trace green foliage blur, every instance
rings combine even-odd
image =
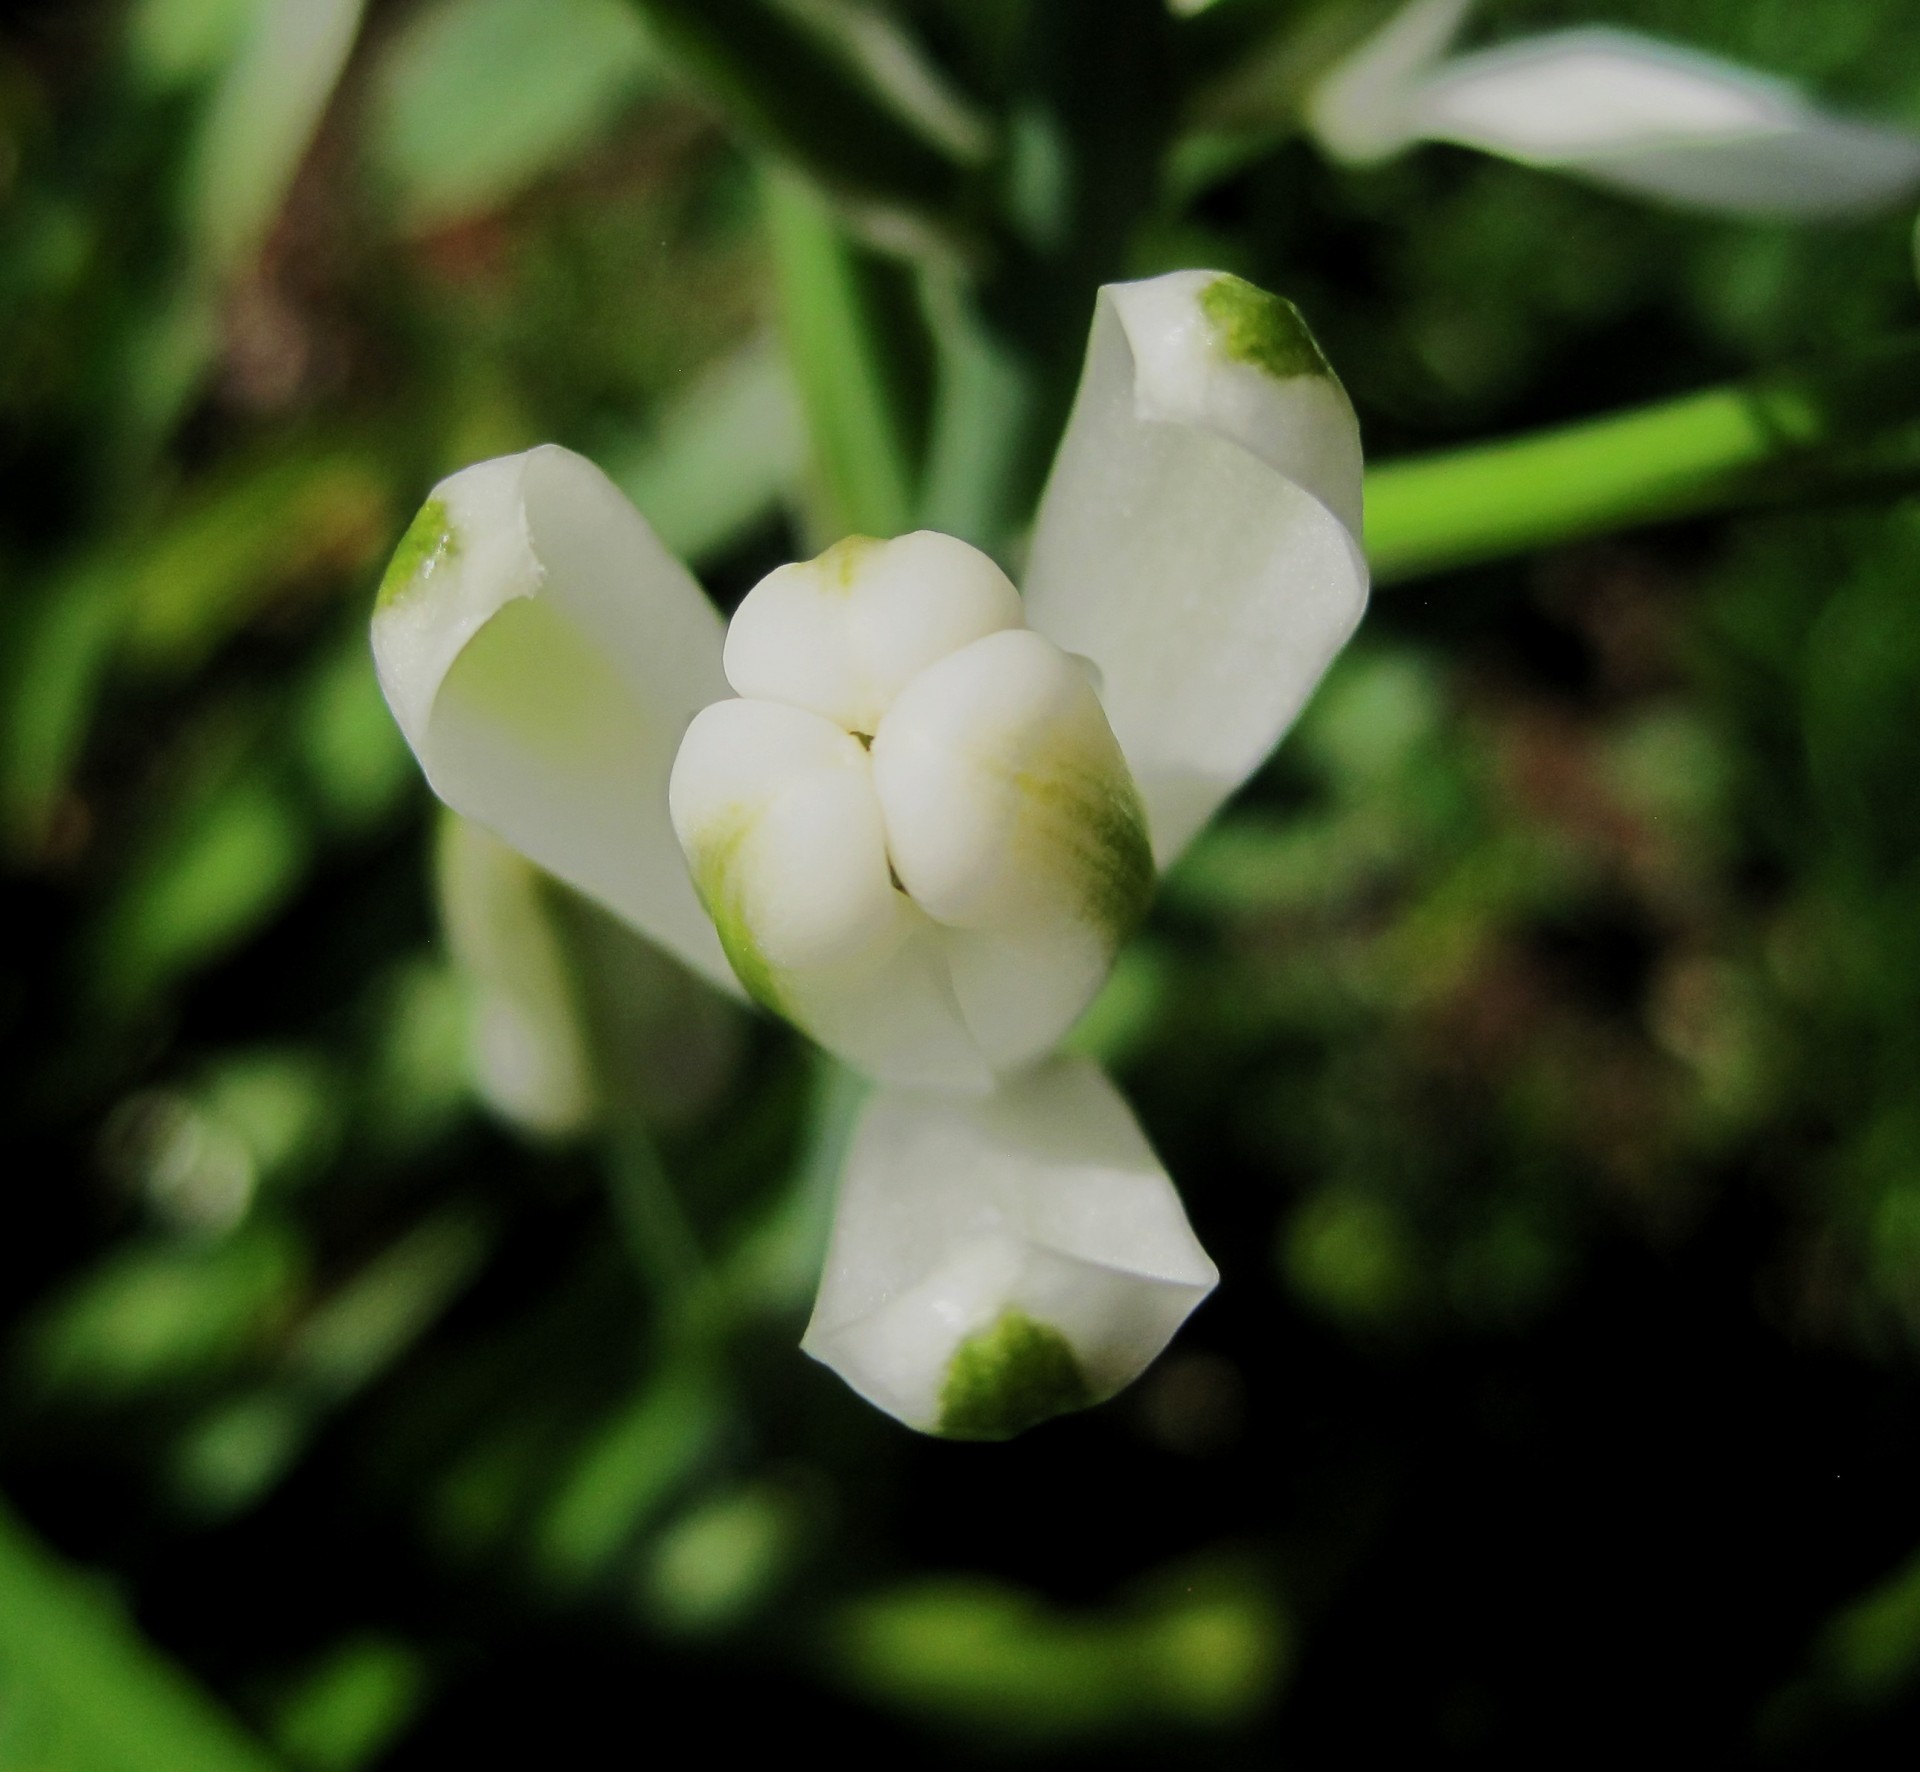
[[[1354,397],[1373,462],[1507,437],[1909,337],[1920,324],[1908,215],[1787,228],[1672,213],[1450,148],[1342,171],[1296,132],[1304,82],[1393,10],[1362,0],[345,0],[50,0],[8,8],[0,52],[0,1092],[0,1772],[390,1768],[810,1749],[917,1765],[1352,1764],[1393,1752],[1477,1762],[1665,1741],[1721,1764],[1891,1761],[1920,1720],[1920,499],[1883,478],[1425,571],[1410,555],[1281,754],[1184,861],[1076,1041],[1120,1074],[1224,1275],[1220,1291],[1133,1392],[1001,1448],[916,1440],[796,1352],[856,1086],[793,1038],[700,990],[590,907],[529,873],[438,898],[459,858],[373,684],[365,623],[382,564],[435,478],[549,438],[598,460],[729,606],[766,570],[853,529],[949,528],[1016,561],[1103,280],[1200,264],[1238,272],[1299,302]],[[1489,0],[1482,39],[1586,21],[1648,29],[1795,78],[1830,105],[1920,128],[1911,0]],[[564,1077],[542,1109],[511,1096],[485,1043],[532,993],[524,1034]]]

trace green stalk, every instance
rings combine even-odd
[[[1387,583],[1646,523],[1809,497],[1904,489],[1920,484],[1920,340],[1904,339],[1841,363],[1693,394],[1656,405],[1526,436],[1383,465],[1367,477],[1367,546],[1376,582]]]
[[[605,1173],[615,1217],[638,1273],[665,1309],[675,1328],[684,1328],[708,1306],[712,1289],[711,1276],[697,1236],[648,1131],[632,1116],[616,1116],[605,1146]]]
[[[874,317],[869,312],[856,248],[837,227],[824,202],[792,174],[771,166],[763,177],[764,206],[779,289],[782,327],[821,484],[823,544],[849,532],[889,538],[913,528],[914,502],[906,428],[896,403]]]

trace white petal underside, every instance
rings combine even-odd
[[[1361,475],[1358,429],[1344,394],[1329,373],[1275,373],[1233,353],[1205,308],[1217,274],[1193,271],[1102,290],[1077,401],[1040,510],[1025,587],[1030,625],[1066,650],[1089,657],[1100,671],[1102,702],[1146,803],[1156,862],[1165,868],[1221,803],[1269,755],[1356,624],[1365,605],[1368,574],[1358,540]]]
[[[864,1109],[843,1174],[826,1268],[803,1347],[875,1404],[916,1428],[938,1429],[953,1359],[961,1345],[1014,1312],[1064,1339],[1093,1397],[1108,1396],[1142,1372],[1217,1281],[1217,1271],[1194,1237],[1176,1192],[1117,1092],[1095,1065],[1058,1058],[974,1102],[897,1090],[877,1093]]]
[[[611,910],[717,984],[736,989],[711,923],[696,898],[668,817],[667,787],[675,753],[696,711],[726,695],[720,618],[693,578],[660,544],[642,517],[597,468],[572,452],[551,445],[468,468],[439,485],[402,550],[373,620],[374,651],[382,688],[431,785],[450,806]]]

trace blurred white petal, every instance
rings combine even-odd
[[[866,1398],[916,1429],[965,1438],[1003,1438],[1047,1417],[1106,1398],[1138,1376],[1217,1281],[1217,1271],[1194,1237],[1176,1193],[1120,1097],[1098,1068],[1083,1060],[1057,1059],[976,1102],[898,1091],[880,1092],[865,1107],[843,1174],[826,1268],[803,1346]]]
[[[373,624],[374,653],[383,690],[431,785],[448,804],[608,908],[724,988],[736,988],[712,924],[697,900],[669,820],[666,787],[679,742],[697,710],[725,696],[720,619],[694,580],[660,545],[643,519],[596,467],[569,451],[550,445],[462,470],[437,487],[403,542],[383,585]]]
[[[1414,0],[1321,79],[1305,106],[1308,126],[1326,149],[1338,159],[1362,163],[1383,159],[1411,145],[1422,133],[1418,112],[1422,79],[1452,44],[1475,0]]]
[[[1362,455],[1351,405],[1295,310],[1278,299],[1221,273],[1193,271],[1102,289],[1077,401],[1039,513],[1025,590],[1033,628],[1097,666],[1102,702],[1146,804],[1156,861],[1167,866],[1218,806],[1270,753],[1357,622],[1366,602],[1367,570],[1359,545]]]
[[[1813,214],[1886,205],[1920,189],[1920,136],[1829,116],[1812,108],[1791,85],[1732,64],[1628,33],[1589,29],[1557,34],[1459,59],[1440,70],[1422,95],[1422,134],[1691,204],[1751,214]]]
[[[988,556],[958,539],[929,530],[885,541],[856,536],[839,541],[815,559],[779,566],[748,593],[728,626],[725,645],[726,674],[738,694],[806,708],[870,736],[897,693],[920,670],[986,634],[1023,625],[1022,604],[1011,582]]]
[[[591,1118],[595,1105],[594,1077],[580,1007],[560,938],[543,897],[542,877],[529,861],[473,822],[448,813],[443,819],[436,861],[442,921],[453,955],[473,986],[471,1053],[475,1082],[483,1098],[505,1117],[539,1134],[558,1135],[578,1130]]]
[[[1834,116],[1815,107],[1792,84],[1739,65],[1637,34],[1601,28],[1552,33],[1436,63],[1465,9],[1460,0],[1418,0],[1322,82],[1310,107],[1310,123],[1330,153],[1359,162],[1381,158],[1421,139],[1446,141],[1681,204],[1755,216],[1806,216],[1887,207],[1920,192],[1920,134]]]

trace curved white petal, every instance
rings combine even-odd
[[[1419,95],[1420,134],[1705,207],[1755,214],[1808,214],[1877,206],[1920,189],[1920,136],[1824,115],[1809,105],[1793,86],[1746,68],[1631,33],[1594,29],[1558,33],[1458,59],[1440,69]]]
[[[871,1075],[903,1084],[977,1091],[990,1087],[992,1074],[959,1014],[934,926],[892,883],[884,825],[868,751],[858,738],[818,713],[775,702],[728,698],[703,710],[691,724],[673,769],[669,797],[674,826],[699,892],[737,975],[750,994]]]
[[[596,1090],[581,1010],[561,942],[543,900],[541,877],[531,863],[475,823],[448,812],[442,818],[436,872],[442,922],[454,957],[473,985],[470,1052],[474,1081],[484,1099],[506,1118],[541,1134],[558,1135],[581,1129],[594,1113]]]
[[[885,817],[889,855],[906,891],[937,923],[961,1015],[994,1069],[1009,1070],[1048,1053],[1100,989],[1117,951],[1145,916],[1155,874],[1140,799],[1083,665],[1037,634],[1021,629],[991,634],[919,673],[894,702],[872,743],[874,782]]]
[[[870,736],[898,692],[920,670],[987,634],[1024,625],[1022,603],[1010,580],[987,555],[952,536],[921,530],[886,542],[858,536],[844,538],[814,559],[778,567],[749,592],[729,624],[725,645],[725,670],[736,693],[809,709]]]
[[[1039,634],[1022,629],[990,635],[921,672],[895,701],[872,742],[873,780],[885,815],[889,853],[907,891],[936,921],[975,928],[1076,916],[1108,928],[1116,946],[1137,925],[1152,878],[1139,803],[1127,767],[1083,666]]]
[[[642,517],[596,467],[572,452],[550,445],[462,470],[439,485],[409,530],[383,583],[373,623],[375,661],[384,693],[433,788],[448,804],[622,917],[711,980],[735,988],[714,930],[697,901],[667,814],[667,781],[681,737],[698,709],[726,695],[720,619],[688,572],[663,549]]]
[[[772,702],[728,698],[704,709],[690,725],[671,773],[670,814],[697,889],[742,980],[754,992],[754,975],[843,962],[893,938],[896,894],[889,877],[886,837],[867,750],[855,736],[818,714]]]
[[[1309,106],[1309,122],[1330,153],[1355,162],[1380,159],[1420,139],[1441,140],[1676,202],[1733,213],[1786,216],[1844,212],[1894,204],[1920,190],[1920,134],[1833,116],[1816,108],[1791,84],[1743,66],[1630,32],[1595,27],[1552,33],[1438,62],[1467,8],[1463,0],[1417,0],[1322,81]]]
[[[1157,862],[1167,865],[1218,806],[1270,753],[1357,622],[1366,602],[1367,570],[1360,548],[1361,460],[1358,427],[1346,397],[1293,308],[1236,278],[1198,270],[1102,289],[1076,404],[1040,510],[1025,590],[1031,627],[1098,666],[1104,707],[1145,801]]]
[[[803,1347],[863,1396],[913,1428],[965,1438],[1004,1438],[1044,1418],[1106,1398],[1140,1374],[1217,1281],[1217,1270],[1196,1241],[1171,1183],[1112,1084],[1087,1060],[1057,1059],[975,1102],[897,1091],[878,1092],[863,1111],[842,1178],[826,1267]]]

